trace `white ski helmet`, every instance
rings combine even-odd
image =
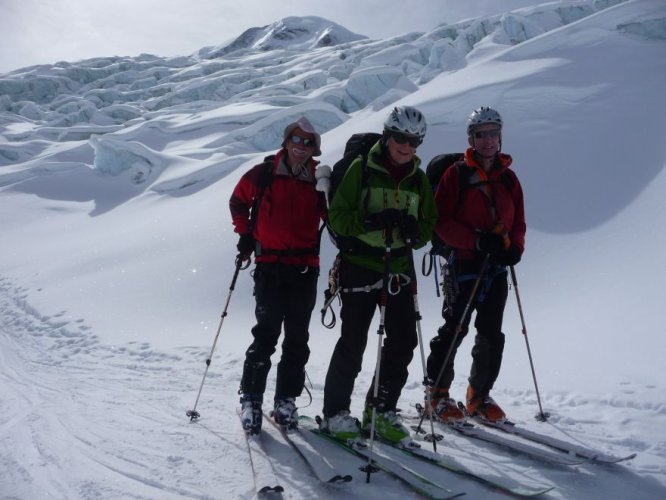
[[[492,123],[497,124],[501,132],[503,121],[499,113],[495,110],[485,105],[474,110],[470,115],[467,121],[467,136],[471,135],[474,129],[478,126],[483,124]]]
[[[418,137],[424,139],[426,132],[426,122],[425,118],[421,112],[415,108],[410,106],[396,106],[389,114],[384,122],[384,130],[388,132],[398,132]]]

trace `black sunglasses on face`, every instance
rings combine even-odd
[[[297,144],[301,144],[306,147],[314,147],[315,141],[314,139],[304,138],[297,135],[292,135],[289,139],[292,143]]]
[[[496,138],[500,136],[500,130],[498,129],[491,129],[493,130],[479,131],[478,131],[474,133],[474,137],[478,139],[489,138]]]
[[[423,139],[419,137],[415,136],[408,135],[400,132],[391,132],[391,136],[396,143],[401,144],[409,143],[410,147],[416,148],[422,143]]]

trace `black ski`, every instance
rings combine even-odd
[[[383,455],[373,453],[372,457],[373,465],[403,482],[413,490],[418,493],[428,498],[437,499],[450,499],[460,497],[466,493],[460,492],[454,492],[444,487],[430,479],[409,468],[406,464],[395,461]],[[356,456],[366,460],[371,457],[365,443],[360,440],[352,440],[345,442],[340,441],[325,433],[320,431],[314,420],[308,417],[301,416],[299,420],[300,426],[309,431],[320,438],[336,444],[343,449]]]
[[[560,465],[579,465],[589,460],[581,457],[568,456],[524,443],[513,439],[508,439],[502,436],[488,431],[467,421],[448,424],[435,421],[439,429],[457,433],[467,437],[475,439],[501,447],[548,463]],[[417,403],[416,408],[420,415],[422,411],[423,407]]]
[[[617,463],[635,458],[637,454],[635,453],[625,456],[616,456],[546,435],[518,426],[509,421],[501,422],[492,422],[478,418],[474,418],[474,421],[491,428],[499,430],[554,449],[564,453],[570,456],[574,456],[591,461],[603,463]]]
[[[500,479],[487,477],[469,470],[449,459],[443,454],[436,453],[422,448],[420,444],[414,441],[406,443],[391,443],[381,440],[382,445],[392,447],[407,455],[426,461],[449,471],[481,483],[494,489],[500,490],[512,495],[522,497],[529,497],[540,496],[550,491],[555,487],[546,485],[533,487],[519,485],[511,485],[508,481],[503,481]]]
[[[264,413],[264,420],[270,421],[273,426],[280,431],[283,437],[304,461],[318,480],[327,485],[339,485],[348,483],[353,480],[351,475],[340,472],[336,468],[316,447],[317,438],[307,431],[303,431],[298,428],[292,429],[288,429],[277,424],[274,420],[271,415]]]
[[[282,493],[284,489],[279,483],[272,463],[263,445],[261,433],[255,434],[250,434],[243,429],[246,439],[247,447],[249,455],[255,489],[258,498],[282,498]],[[237,410],[239,417],[241,417],[240,410]]]

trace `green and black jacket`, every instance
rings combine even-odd
[[[430,184],[424,172],[419,168],[421,160],[415,155],[411,170],[398,184],[383,164],[384,151],[380,140],[370,150],[366,166],[361,156],[351,164],[337,189],[329,208],[329,222],[333,230],[342,236],[357,238],[371,251],[351,254],[343,251],[341,255],[343,259],[353,263],[382,273],[384,268],[383,261],[385,242],[383,231],[365,231],[363,223],[368,213],[378,213],[388,208],[403,210],[416,217],[419,223],[420,237],[414,248],[419,248],[430,242],[437,217],[437,213]],[[410,268],[405,250],[405,243],[396,228],[393,233],[392,253],[390,261],[390,273],[407,273]]]

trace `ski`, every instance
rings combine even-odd
[[[279,483],[272,464],[265,449],[261,438],[261,434],[250,434],[243,429],[247,446],[256,494],[258,498],[275,499],[282,498],[282,493],[284,489]],[[241,417],[240,410],[236,410],[240,419]]]
[[[508,439],[502,436],[485,430],[468,421],[453,423],[449,424],[437,421],[434,421],[438,428],[457,433],[464,436],[495,445],[511,451],[519,453],[541,461],[553,464],[570,466],[575,465],[579,465],[590,460],[582,457],[568,456],[524,443],[513,439]],[[417,403],[416,407],[419,414],[422,412],[423,407]]]
[[[588,460],[583,458],[569,457],[555,453],[510,439],[490,433],[468,423],[464,424],[442,424],[438,423],[439,428],[449,429],[462,435],[502,447],[511,451],[523,454],[542,461],[554,464],[570,466],[584,463]]]
[[[317,438],[310,433],[301,431],[299,428],[291,429],[287,429],[275,422],[272,415],[264,413],[264,420],[268,420],[280,432],[282,436],[303,460],[318,480],[327,485],[340,485],[348,483],[352,480],[352,476],[338,471],[324,455],[317,450],[316,445]]]
[[[569,456],[574,456],[594,462],[607,463],[617,463],[629,460],[634,458],[638,455],[635,453],[625,456],[616,456],[592,449],[553,437],[538,433],[517,425],[510,421],[500,422],[492,422],[479,418],[474,418],[473,420],[485,426],[502,431],[557,450],[565,453]]]
[[[407,443],[390,443],[382,439],[381,444],[392,447],[407,455],[426,461],[447,470],[483,484],[494,489],[500,490],[513,496],[526,497],[533,497],[542,495],[554,489],[554,486],[545,486],[528,487],[521,485],[512,485],[497,479],[491,479],[480,474],[467,469],[463,467],[441,454],[431,451],[423,449],[419,443],[415,441],[411,441]]]
[[[464,492],[454,492],[442,486],[411,469],[404,464],[393,460],[383,455],[372,453],[372,460],[373,465],[396,478],[418,493],[428,498],[437,499],[450,499],[459,497],[465,494]],[[353,455],[365,460],[370,459],[370,452],[363,441],[357,440],[341,441],[334,438],[328,434],[320,431],[314,420],[308,417],[302,416],[298,419],[301,426],[320,438],[335,444]]]

